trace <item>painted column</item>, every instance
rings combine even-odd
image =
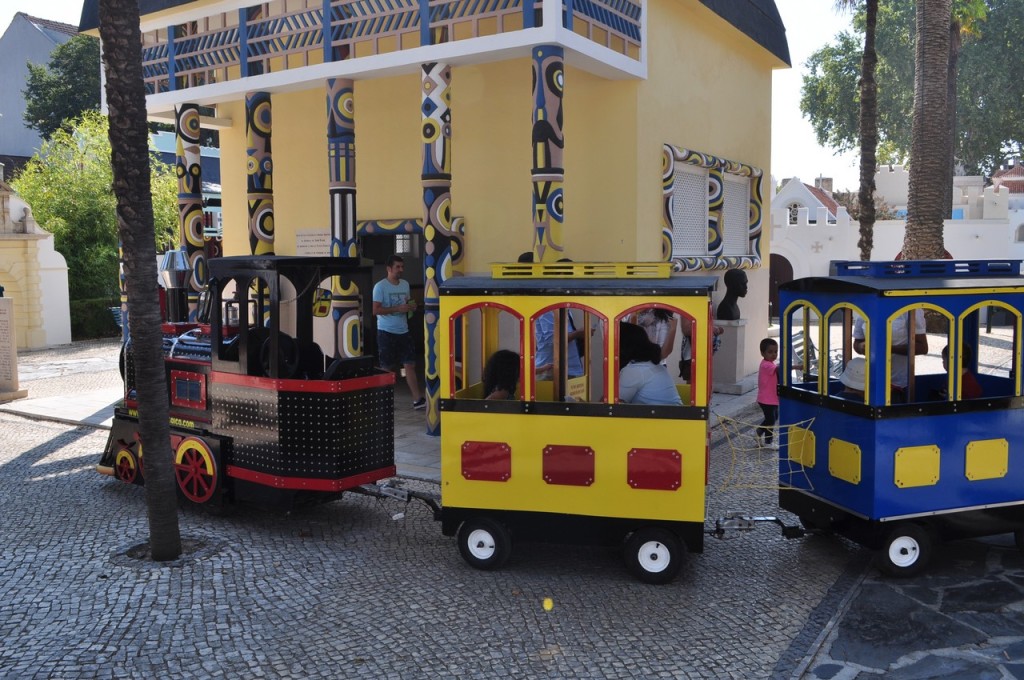
[[[533,47],[533,89],[534,103],[532,137],[533,153],[532,181],[533,185],[533,246],[535,262],[552,262],[562,258],[564,249],[562,237],[564,168],[563,163],[563,114],[562,107],[564,76],[564,53],[561,47],[547,45]]]
[[[429,63],[422,66],[421,82],[422,86],[421,109],[422,122],[423,162],[421,178],[425,211],[424,224],[425,250],[424,265],[425,385],[427,404],[427,433],[435,435],[440,434],[440,370],[438,353],[439,291],[440,285],[452,276],[456,262],[462,258],[462,238],[453,228],[451,205],[451,113],[451,70],[449,65],[442,63]]]
[[[247,193],[250,252],[254,255],[274,255],[274,217],[271,142],[272,118],[270,94],[265,92],[255,92],[246,94],[247,176]]]
[[[198,104],[183,104],[176,112],[176,172],[178,180],[179,244],[185,251],[192,270],[188,293],[188,320],[194,320],[199,293],[207,286],[207,272],[204,248],[202,195],[201,190],[200,117]]]
[[[351,79],[328,79],[327,84],[327,133],[331,240],[330,253],[332,257],[360,257],[356,226],[356,175],[355,156],[354,85]],[[362,333],[363,322],[360,318],[360,292],[352,280],[334,276],[332,280],[332,317],[336,325],[333,357],[352,357],[361,355],[363,350]]]

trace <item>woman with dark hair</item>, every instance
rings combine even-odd
[[[661,358],[661,348],[649,340],[643,328],[632,323],[620,322],[619,327],[619,400],[628,403],[664,405],[683,405],[674,382],[666,367],[660,364]]]
[[[516,353],[509,350],[499,350],[492,354],[485,365],[483,379],[485,400],[497,400],[514,399],[520,375],[520,356]]]

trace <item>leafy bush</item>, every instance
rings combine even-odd
[[[69,268],[69,296],[72,301],[118,295],[118,224],[115,199],[112,188],[111,152],[107,118],[96,112],[88,112],[56,132],[41,148],[12,183],[15,190],[31,207],[35,218],[42,228],[54,234],[54,248],[64,256]],[[151,190],[158,252],[176,242],[178,228],[177,183],[174,168],[159,161],[153,153],[151,157]]]
[[[119,336],[121,332],[110,310],[111,307],[120,307],[120,298],[92,298],[94,299],[70,300],[70,306],[71,328],[72,340],[78,340],[113,337]]]

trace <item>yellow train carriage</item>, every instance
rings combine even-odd
[[[441,516],[444,535],[458,535],[459,550],[470,565],[488,570],[501,566],[510,554],[513,539],[613,544],[626,540],[626,563],[639,579],[657,583],[671,581],[681,565],[683,547],[694,553],[703,549],[711,343],[711,296],[716,278],[672,276],[668,264],[557,263],[495,265],[491,276],[466,276],[443,284],[440,308],[442,505]],[[677,333],[670,369],[674,377],[683,335],[692,348],[691,372],[676,381],[681,405],[626,404],[620,398],[620,323],[654,307],[671,313]],[[518,363],[518,383],[502,400],[485,393],[484,380],[488,359],[501,350]]]

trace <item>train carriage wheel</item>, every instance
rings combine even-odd
[[[683,557],[683,545],[677,536],[670,531],[661,528],[650,527],[637,530],[627,540],[625,550],[625,559],[627,567],[632,575],[639,580],[651,584],[666,584],[673,580],[682,567]]]
[[[114,468],[116,478],[126,483],[131,484],[135,482],[139,472],[139,464],[134,454],[128,448],[120,448],[116,455]]]
[[[908,577],[918,574],[927,566],[932,554],[933,539],[926,528],[916,524],[904,523],[896,526],[889,531],[877,556],[877,563],[880,570],[887,575],[897,577]]]
[[[511,554],[511,539],[508,531],[501,523],[488,518],[482,517],[468,520],[461,525],[458,534],[458,543],[460,552],[465,561],[475,568],[483,570],[492,570],[500,568],[508,559]]]
[[[204,441],[195,437],[185,437],[178,446],[175,453],[175,474],[178,485],[185,497],[194,503],[201,504],[211,500],[217,488],[217,472],[216,465],[212,452]]]

